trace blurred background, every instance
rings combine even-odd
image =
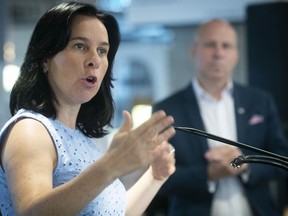
[[[116,113],[113,125],[116,129],[121,121],[123,108],[132,112],[136,126],[151,115],[151,104],[169,95],[187,84],[190,80],[193,73],[193,65],[189,58],[189,48],[195,30],[200,23],[212,18],[221,18],[230,21],[237,30],[239,37],[240,60],[234,73],[234,79],[240,83],[254,85],[270,91],[274,95],[281,117],[286,134],[288,134],[288,76],[288,27],[288,1],[263,0],[132,0],[87,0],[83,2],[94,4],[98,7],[113,14],[118,20],[122,36],[122,41],[115,60],[114,73],[116,80],[113,93],[116,105]],[[57,0],[0,0],[0,127],[10,118],[9,105],[9,93],[14,82],[18,75],[30,36],[37,21],[45,11],[61,1]],[[276,197],[282,202],[286,202],[286,198],[280,197],[277,193]],[[282,191],[287,195],[287,189],[283,184]],[[107,143],[107,139],[103,142]]]
[[[288,1],[262,0],[178,0],[86,0],[82,1],[94,4],[100,8],[113,14],[117,19],[121,28],[122,40],[115,62],[114,72],[116,80],[114,91],[114,96],[117,110],[114,121],[114,126],[118,127],[121,121],[121,113],[124,108],[134,113],[136,125],[148,117],[151,111],[150,105],[186,85],[193,73],[193,65],[189,58],[189,47],[193,37],[193,33],[199,24],[211,18],[221,18],[229,21],[236,27],[239,37],[240,61],[234,73],[234,79],[242,83],[257,85],[270,91],[274,94],[282,116],[284,126],[287,132],[288,112],[288,98],[285,93],[288,92],[285,83],[288,79],[286,71],[285,55],[287,51]],[[9,93],[13,84],[16,79],[26,51],[27,44],[36,22],[45,11],[61,1],[57,0],[0,0],[0,44],[1,48],[0,67],[0,126],[10,117],[8,108],[9,100]]]

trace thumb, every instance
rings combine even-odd
[[[123,117],[123,119],[120,127],[118,131],[121,132],[129,131],[132,128],[133,124],[132,117],[130,113],[128,111],[124,110],[122,113]]]

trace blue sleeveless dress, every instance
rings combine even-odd
[[[40,122],[45,126],[51,137],[57,151],[58,159],[58,163],[53,175],[53,186],[54,188],[69,181],[75,177],[85,169],[100,158],[103,154],[91,138],[87,137],[79,130],[74,130],[65,126],[60,121],[48,118],[38,113],[22,109],[17,112],[3,127],[0,132],[0,146],[3,145],[3,138],[8,128],[21,118],[32,118]],[[120,216],[125,215],[126,199],[126,191],[124,186],[118,178],[107,187],[90,203],[81,211],[79,215],[88,216],[88,215],[101,216]],[[0,167],[0,205],[2,216],[11,216],[15,215],[9,193],[5,176],[2,167]],[[96,178],[94,182],[98,182]]]

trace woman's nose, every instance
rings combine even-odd
[[[86,66],[89,67],[93,68],[97,68],[99,67],[101,63],[101,59],[97,53],[95,52],[94,52],[90,55],[89,55],[88,59],[86,61]]]

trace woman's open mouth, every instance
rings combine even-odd
[[[87,82],[93,83],[92,84],[96,83],[97,79],[95,76],[90,76],[85,79]]]
[[[92,76],[88,76],[82,79],[88,87],[94,87],[97,82],[97,77],[95,76],[90,75]]]

